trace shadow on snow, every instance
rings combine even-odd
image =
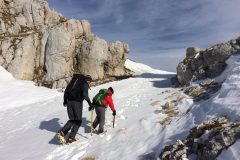
[[[171,82],[171,78],[175,76],[177,74],[157,74],[149,73],[146,73],[142,74],[136,77],[147,78],[160,78],[164,80],[162,80],[150,81],[152,82],[154,87],[159,88],[168,88],[172,86]]]
[[[53,119],[46,121],[42,121],[40,124],[39,129],[44,130],[48,130],[46,131],[52,132],[54,133],[54,137],[49,141],[49,144],[52,144],[59,145],[59,143],[57,139],[55,137],[55,133],[56,133],[64,126],[61,126],[59,120],[61,119],[57,118],[53,118]],[[82,121],[81,127],[85,128],[84,129],[84,133],[90,133],[90,121],[89,121],[84,117],[83,116]],[[81,135],[80,133],[79,135]]]

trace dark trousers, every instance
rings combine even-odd
[[[99,124],[98,132],[100,133],[104,131],[105,117],[105,108],[101,106],[96,106],[95,109],[95,111],[97,115],[93,123],[93,128],[96,128],[98,125]]]
[[[62,129],[62,130],[64,133],[65,136],[71,128],[71,134],[70,132],[69,137],[75,137],[78,131],[80,126],[81,126],[82,120],[82,104],[81,102],[73,101],[68,101],[67,106],[67,110],[69,118],[69,119]]]

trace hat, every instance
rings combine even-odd
[[[92,81],[92,77],[90,75],[86,75],[85,78],[86,81]]]
[[[110,90],[112,93],[113,95],[114,91],[112,87],[109,87],[108,90]]]

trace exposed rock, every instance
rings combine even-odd
[[[11,62],[9,62],[8,69],[8,71],[12,73],[13,74],[15,78],[22,79],[32,79],[34,72],[35,63],[36,51],[37,50],[36,45],[38,42],[36,35],[29,35],[21,40],[21,41],[16,47],[14,50],[14,57],[11,57]]]
[[[78,54],[78,58],[81,62],[78,67],[81,72],[82,73],[91,75],[93,79],[103,79],[104,77],[104,64],[107,62],[108,58],[108,45],[106,41],[97,37],[96,37],[91,41],[83,43],[81,52]]]
[[[187,58],[195,56],[195,55],[201,51],[201,49],[196,47],[189,47],[191,48],[187,48],[186,52],[186,56]]]
[[[164,105],[160,106],[163,108],[160,110],[155,110],[154,113],[157,114],[162,113],[160,114],[165,114],[166,116],[165,118],[160,120],[159,123],[164,126],[167,125],[169,125],[174,117],[178,116],[180,113],[179,109],[176,107],[178,104],[179,103],[185,98],[187,97],[185,95],[180,93],[181,92],[175,92],[171,94],[165,98],[166,101]]]
[[[193,85],[192,85],[188,87],[184,90],[184,93],[192,97],[195,102],[202,100],[205,100],[210,98],[212,94],[216,93],[221,87],[221,83],[215,82],[213,81],[215,80],[207,79],[205,80],[199,84]]]
[[[127,58],[129,52],[129,48],[127,44],[118,41],[109,43],[93,34],[91,30],[91,23],[87,20],[78,20],[72,19],[68,20],[60,14],[53,10],[51,10],[45,0],[19,0],[17,1],[11,0],[0,1],[1,12],[0,10],[0,64],[10,72],[12,73],[15,78],[27,80],[32,80],[39,85],[54,88],[64,88],[74,72],[75,73],[87,74],[92,76],[96,84],[131,76],[132,72],[125,68],[124,64]]]
[[[186,58],[181,62],[178,64],[177,69],[177,77],[176,75],[178,82],[175,80],[171,81],[177,86],[180,84],[182,86],[191,84],[190,83],[190,82],[202,79],[209,78],[213,78],[221,74],[224,70],[227,64],[226,65],[226,60],[232,55],[238,52],[240,52],[240,46],[239,37],[238,39],[234,39],[225,43],[215,45],[205,50],[201,50],[198,48],[187,48],[186,54]]]
[[[175,76],[176,77],[172,77],[171,80],[171,84],[174,84],[176,86],[174,87],[179,87],[180,85],[178,78]]]
[[[82,20],[81,23],[83,28],[83,32],[85,36],[90,36],[92,34],[91,30],[91,26],[88,20]]]
[[[230,122],[230,120],[225,117],[219,117],[221,118],[217,118],[209,120],[191,129],[190,133],[186,139],[184,140],[177,140],[176,144],[170,145],[165,147],[159,157],[162,160],[182,160],[188,156],[192,154],[193,154],[197,155],[197,159],[202,160],[212,160],[217,158],[217,157],[221,152],[223,150],[227,148],[236,142],[240,137],[240,124],[239,122],[235,123],[234,122]]]
[[[179,83],[182,84],[187,84],[191,81],[193,77],[193,73],[192,73],[190,64],[185,64],[182,62],[178,64],[177,69],[177,78]]]
[[[47,72],[46,79],[48,81],[54,80],[53,81],[60,79],[64,77],[69,77],[72,75],[73,71],[73,59],[72,55],[74,54],[75,46],[75,38],[73,37],[72,36],[71,32],[66,32],[66,29],[64,25],[62,25],[55,28],[53,28],[49,33],[49,34],[46,45],[45,54],[45,68]]]
[[[108,52],[109,50],[108,59],[107,63],[104,64],[107,66],[105,66],[107,73],[107,74],[115,76],[123,76],[127,71],[127,70],[124,65],[126,60],[127,60],[127,56],[129,52],[129,46],[126,44],[119,41],[116,41],[109,44]]]
[[[155,101],[150,104],[152,106],[159,106],[160,105],[160,101]]]
[[[164,106],[161,107],[164,109],[170,109],[174,107],[174,105],[171,101],[167,101]]]

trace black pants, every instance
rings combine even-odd
[[[96,115],[97,115],[93,123],[93,128],[96,128],[99,124],[98,132],[100,133],[104,131],[105,117],[105,108],[102,106],[96,106],[95,109]]]
[[[80,126],[81,126],[82,120],[82,104],[81,102],[73,101],[68,101],[67,106],[67,110],[69,118],[68,122],[66,123],[62,129],[62,131],[64,132],[65,136],[71,128],[71,132],[69,136],[70,137],[75,137],[78,131]]]

